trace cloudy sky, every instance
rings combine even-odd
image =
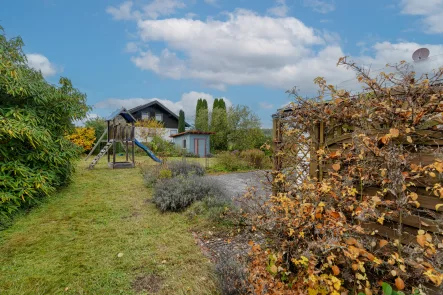
[[[428,47],[431,52],[431,67],[443,65],[443,0],[385,0],[363,1],[340,0],[129,0],[84,0],[70,1],[48,0],[10,0],[3,3],[0,12],[0,26],[4,27],[8,37],[22,36],[26,45],[25,49],[30,66],[41,70],[49,82],[56,83],[60,76],[70,77],[76,87],[88,95],[88,103],[94,107],[91,115],[105,116],[121,106],[132,107],[157,99],[176,112],[182,108],[191,123],[197,98],[207,98],[211,104],[215,97],[224,97],[229,103],[249,105],[260,116],[265,127],[270,127],[270,115],[290,100],[285,91],[295,85],[304,96],[316,93],[313,78],[323,75],[331,84],[353,88],[353,73],[335,66],[339,57],[347,55],[360,64],[376,69],[401,60],[411,61],[412,52],[421,47]]]

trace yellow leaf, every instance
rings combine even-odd
[[[413,201],[415,201],[419,198],[418,197],[417,193],[413,192],[411,192],[409,196]]]
[[[410,143],[414,142],[413,141],[411,137],[409,136],[407,136],[407,141]]]
[[[275,272],[276,274],[278,270],[276,265],[275,264],[270,267],[270,272],[275,274]]]
[[[332,167],[335,171],[336,171],[340,170],[340,166],[341,168],[340,164],[336,163],[337,164],[333,164]]]
[[[443,204],[438,204],[435,206],[436,210],[437,212],[442,205],[443,207]]]
[[[436,177],[436,174],[434,172],[430,172],[429,175],[432,177]]]

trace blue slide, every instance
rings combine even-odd
[[[151,150],[136,139],[134,141],[137,146],[142,149],[147,153],[149,157],[155,161],[160,163],[162,162]]]

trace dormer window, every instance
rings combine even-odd
[[[160,122],[164,121],[163,120],[163,114],[161,113],[156,113],[155,115],[155,119]]]

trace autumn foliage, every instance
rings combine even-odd
[[[443,200],[433,208],[422,206],[420,191],[427,191],[436,202],[443,197],[441,182],[443,174],[443,158],[439,143],[443,143],[443,89],[439,83],[443,73],[443,69],[419,77],[403,62],[374,77],[342,57],[338,64],[354,70],[363,89],[359,95],[337,89],[320,77],[315,80],[319,87],[319,96],[309,100],[296,95],[292,110],[280,114],[283,125],[283,142],[275,153],[283,163],[282,171],[273,171],[273,194],[258,212],[246,214],[254,231],[263,232],[268,238],[268,244],[257,244],[251,241],[250,281],[256,294],[367,294],[381,294],[381,282],[387,282],[396,290],[403,290],[407,295],[431,285],[438,289],[437,294],[442,294],[443,241],[440,226],[443,218],[438,211],[443,204]],[[297,168],[307,164],[302,155],[308,155],[310,162],[315,161],[320,167],[313,173],[304,173]],[[317,133],[320,125],[327,138],[344,138],[331,146]],[[416,228],[406,226],[405,222],[418,216]],[[423,161],[420,156],[424,153],[432,155],[432,161]],[[245,197],[254,200],[253,193]],[[383,232],[388,227],[392,232]]]
[[[79,146],[86,152],[90,151],[92,148],[96,139],[95,132],[94,128],[77,127],[72,134],[69,135],[68,138],[70,141]]]

